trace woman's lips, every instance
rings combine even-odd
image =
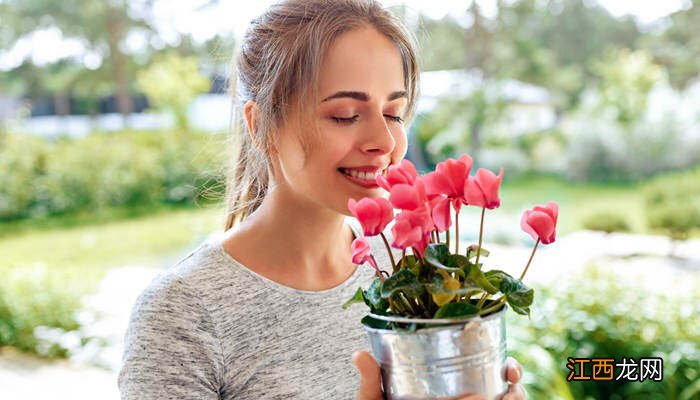
[[[365,188],[377,188],[379,187],[377,183],[376,184],[376,179],[361,179],[347,174],[339,170],[338,172],[346,178],[352,182],[356,184]]]

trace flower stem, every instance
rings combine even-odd
[[[403,249],[402,253],[402,257],[400,261],[400,264],[399,269],[402,268],[403,268],[404,262],[404,260],[406,256],[406,249]],[[398,271],[397,269],[394,269],[394,273]]]
[[[449,249],[450,243],[450,236],[449,229],[445,231],[446,237],[446,244],[448,249]]]
[[[501,304],[505,302],[505,296],[502,296],[497,299],[496,299],[492,305],[483,310],[479,312],[479,315],[485,315],[489,313],[498,309],[501,305]]]
[[[417,316],[418,315],[416,311],[413,306],[409,300],[405,295],[403,292],[399,292],[399,296],[407,307],[408,311],[415,316]]]
[[[392,270],[396,270],[396,264],[392,253],[391,248],[383,232],[380,232],[380,234],[382,238],[389,255],[392,266]]]
[[[481,308],[487,299],[489,295],[488,292],[484,292],[484,293],[476,305],[477,308]]]
[[[377,277],[379,278],[381,282],[384,282],[385,279],[382,273],[380,272],[382,272],[379,268],[373,255],[370,255],[368,260],[371,266],[375,269]]]
[[[540,243],[540,239],[538,237],[538,239],[536,242],[529,259],[524,270],[521,275],[519,279],[522,281],[529,267],[534,256],[534,255],[539,243]]]
[[[483,235],[483,230],[485,211],[486,207],[483,207],[482,210],[480,225],[479,239],[476,257],[475,264],[476,265],[478,266],[480,255],[482,243]]]
[[[455,242],[455,254],[459,254],[458,247],[459,249],[459,210],[455,208],[455,237],[456,235]]]

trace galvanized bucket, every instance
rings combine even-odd
[[[410,322],[422,324],[446,324],[442,326],[419,329],[412,332],[376,329],[365,326],[374,356],[380,365],[385,396],[390,400],[453,400],[468,394],[480,394],[489,399],[495,399],[506,391],[506,383],[503,375],[506,356],[505,307],[499,311],[483,318],[479,317],[459,320],[437,320],[379,316],[370,314],[374,318],[403,323]]]

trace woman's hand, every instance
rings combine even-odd
[[[379,366],[371,355],[365,351],[358,351],[353,354],[352,360],[360,375],[360,387],[358,393],[357,400],[381,400],[384,398],[381,388],[381,374]],[[501,398],[501,400],[525,400],[525,395],[522,386],[518,383],[522,375],[522,368],[518,362],[513,358],[509,357],[506,363],[505,377],[510,384],[507,391]],[[469,395],[458,400],[485,400],[484,396],[478,395]]]

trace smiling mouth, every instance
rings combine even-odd
[[[367,188],[375,188],[379,187],[376,181],[376,176],[382,175],[386,173],[386,169],[380,170],[373,172],[364,172],[351,169],[342,168],[338,168],[338,171],[342,173],[345,177],[354,183]]]

